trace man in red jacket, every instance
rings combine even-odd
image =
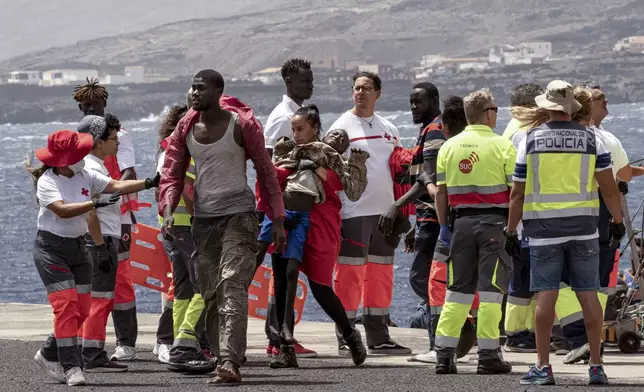
[[[248,286],[255,272],[258,229],[254,195],[247,183],[246,162],[250,157],[255,167],[262,197],[269,201],[268,216],[273,220],[273,241],[281,252],[286,242],[284,227],[284,207],[275,169],[264,147],[264,139],[261,126],[254,117],[251,109],[233,97],[223,96],[224,80],[215,70],[203,70],[195,75],[192,85],[193,107],[179,123],[176,130],[167,140],[167,146],[160,187],[159,208],[164,218],[162,232],[169,237],[173,221],[172,214],[177,206],[184,187],[183,180],[191,157],[195,160],[196,180],[194,186],[194,207],[193,236],[198,259],[198,279],[202,295],[206,303],[206,329],[212,346],[220,364],[217,368],[213,383],[241,382],[240,368],[245,353],[248,315]]]

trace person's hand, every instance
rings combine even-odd
[[[112,258],[107,248],[106,244],[102,244],[96,247],[97,253],[97,262],[99,270],[105,274],[110,272],[112,268]]]
[[[624,195],[627,195],[629,190],[628,185],[628,183],[623,181],[620,181],[617,183],[619,191]]]
[[[115,204],[120,200],[122,195],[120,191],[110,194],[101,195],[92,199],[93,204],[95,209]]]
[[[447,247],[451,247],[452,233],[450,230],[448,225],[444,224],[442,224],[441,226],[440,224],[439,240]]]
[[[364,162],[370,157],[369,153],[361,149],[351,149],[351,153],[349,157],[350,161],[359,161]]]
[[[609,225],[609,233],[611,240],[611,244],[617,244],[619,247],[619,244],[621,240],[624,236],[626,232],[626,229],[623,223],[623,222],[616,223],[611,221]]]
[[[391,234],[393,230],[395,220],[400,212],[395,203],[394,203],[384,214],[380,216],[378,223],[378,229],[383,235],[387,236]]]
[[[505,251],[510,257],[517,258],[521,259],[521,242],[516,231],[512,232],[508,231],[506,227],[503,232],[505,237],[504,246]]]
[[[175,238],[171,231],[174,224],[174,220],[172,212],[168,205],[164,211],[163,222],[161,228],[161,232],[163,236],[166,240],[173,241],[175,240]]]
[[[312,161],[307,159],[302,159],[298,164],[297,170],[315,170],[317,166],[316,166],[315,162]]]
[[[283,218],[273,220],[272,233],[272,242],[276,245],[275,253],[281,253],[285,250],[287,240],[285,231]]]
[[[146,178],[145,183],[145,189],[149,189],[155,187],[153,188],[158,188],[160,180],[160,173],[158,173],[152,178]]]
[[[407,253],[413,253],[415,250],[415,231],[413,228],[405,235],[404,242],[404,247],[405,245],[404,252]]]

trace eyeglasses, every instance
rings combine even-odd
[[[487,108],[482,111],[482,112],[491,111],[495,111],[493,112],[498,113],[498,107],[489,107],[491,108]]]
[[[368,86],[355,86],[354,88],[353,86],[353,91],[360,93],[360,92],[369,93],[375,90],[373,89],[375,88]]]

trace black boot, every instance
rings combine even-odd
[[[439,357],[435,366],[435,374],[457,374],[457,368],[453,357],[449,358],[441,358]]]
[[[477,374],[487,375],[498,374],[506,374],[512,372],[512,365],[508,362],[501,359],[490,359],[488,360],[479,360],[477,370]]]
[[[270,368],[280,368],[299,367],[296,356],[294,346],[290,345],[280,345],[280,354],[269,363]]]
[[[352,359],[355,365],[358,366],[365,362],[367,356],[367,352],[365,347],[361,339],[361,334],[357,329],[353,328],[353,332],[349,338],[345,338],[346,342],[350,349],[351,353]]]

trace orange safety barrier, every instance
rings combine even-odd
[[[265,320],[268,308],[268,301],[270,289],[272,282],[272,270],[262,264],[257,270],[249,288],[248,311],[248,316]],[[304,282],[298,279],[298,285],[299,289],[294,302],[295,314],[295,324],[299,323],[302,316],[307,294],[307,288]]]
[[[131,267],[132,283],[162,292],[167,293],[172,283],[172,275],[171,264],[163,248],[160,230],[143,224],[132,225],[131,234],[130,263]]]

